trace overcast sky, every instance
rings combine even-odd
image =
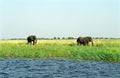
[[[43,37],[50,37],[48,38],[57,37],[73,37],[84,36],[103,37],[120,37],[120,0],[0,0],[0,37],[1,39],[14,38],[25,38],[29,35],[31,35],[33,34],[40,38]]]

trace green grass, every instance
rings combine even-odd
[[[27,46],[26,41],[22,40],[24,41],[16,40],[6,40],[8,41],[1,40],[0,43],[0,57],[17,57],[24,58],[22,57],[29,58],[67,58],[79,60],[98,60],[113,61],[120,62],[120,40],[115,39],[111,40],[107,39],[104,40],[94,40],[94,46],[91,46],[89,43],[89,46],[78,46],[76,45],[76,41],[74,40],[40,40],[39,39],[38,44],[37,44],[33,46],[34,45],[28,45]]]

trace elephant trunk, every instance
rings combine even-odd
[[[93,45],[93,40],[92,42],[92,47]]]
[[[35,40],[35,43],[37,43],[37,40]]]

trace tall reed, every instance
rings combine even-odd
[[[22,57],[29,58],[67,58],[81,60],[98,60],[115,61],[120,61],[120,39],[94,39],[94,46],[91,46],[90,42],[89,45],[90,46],[79,46],[76,44],[76,40],[38,40],[38,43],[35,45],[28,45],[26,40],[0,40],[0,57],[19,57],[24,58]]]

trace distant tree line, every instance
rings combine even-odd
[[[110,37],[93,37],[93,39],[120,39],[120,38],[116,38]]]
[[[37,37],[37,40],[58,40],[71,39],[78,39],[74,37],[57,37],[49,38],[41,37],[43,38]],[[110,37],[111,38],[105,37],[93,37],[93,39],[120,39],[120,38],[116,38]],[[26,38],[12,38],[10,39],[1,39],[4,40],[26,40]]]
[[[54,40],[67,39],[77,39],[73,37],[57,37],[49,38],[41,37],[43,38],[37,37],[38,40]],[[1,39],[4,40],[26,40],[26,38],[12,38],[10,39]]]
[[[42,40],[40,39],[45,40],[55,40],[68,39],[77,39],[73,37],[54,37],[52,38],[37,38],[38,40]]]

